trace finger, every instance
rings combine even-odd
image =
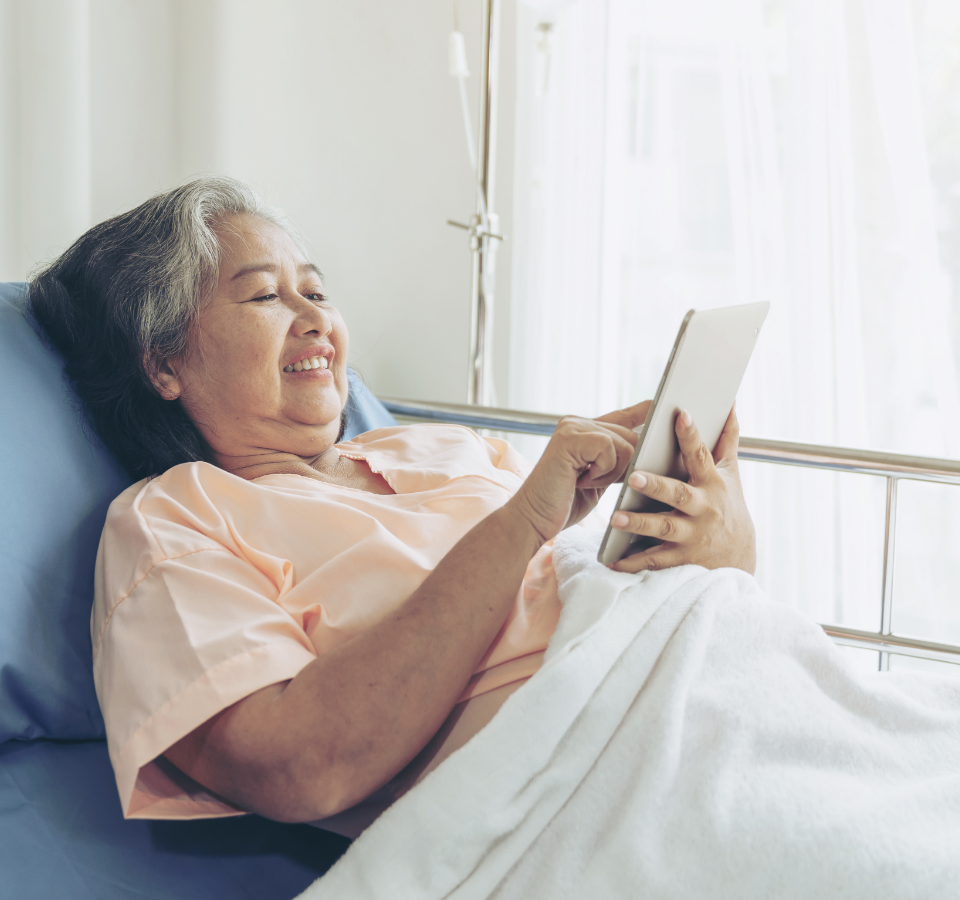
[[[630,442],[631,447],[635,447],[639,437],[637,433],[630,427],[618,423],[607,421],[603,421],[599,420],[591,420],[591,423],[603,431],[608,431],[620,438]]]
[[[578,487],[606,487],[615,482],[621,482],[632,458],[638,435],[629,429],[607,423],[601,426],[602,431],[598,432],[598,437],[609,442],[615,453],[615,458],[604,457],[604,467],[590,466],[590,481],[584,480],[578,482]]]
[[[558,425],[554,437],[560,437],[562,430],[570,434],[600,434],[611,435],[630,444],[631,450],[635,447],[639,438],[638,434],[632,429],[616,423],[590,419],[580,419],[573,417],[564,417]]]
[[[683,461],[691,482],[696,485],[709,479],[714,473],[715,467],[713,457],[701,438],[698,430],[689,413],[682,409],[676,420],[675,427]]]
[[[645,422],[652,400],[646,400],[632,406],[611,412],[597,418],[598,422],[610,423],[633,429]]]
[[[691,520],[669,513],[631,513],[620,511],[612,515],[611,524],[615,529],[635,534],[658,538],[664,541],[676,543],[684,543],[692,537],[694,532]]]
[[[727,419],[720,437],[714,450],[713,457],[719,467],[721,463],[726,466],[736,465],[738,459],[739,437],[739,424],[736,414],[736,406],[734,405]]]
[[[667,544],[663,544],[622,559],[610,567],[616,571],[635,573],[643,571],[653,571],[670,568],[685,564],[686,560],[683,549]]]
[[[577,479],[577,488],[584,489],[606,487],[620,477],[632,456],[633,448],[631,444],[615,435],[607,433],[594,433],[581,436],[579,444],[576,448],[577,466],[581,471]]]
[[[636,445],[637,435],[633,429],[624,424],[603,418],[593,419],[582,418],[574,416],[564,416],[558,423],[553,436],[559,436],[563,433],[612,433]]]
[[[550,440],[551,445],[558,447],[570,441],[577,443],[586,440],[592,440],[597,439],[618,442],[632,453],[639,438],[637,434],[631,429],[611,423],[602,423],[595,420],[568,416],[561,419],[553,433]],[[592,444],[582,444],[585,453],[587,447],[596,447]]]
[[[634,490],[656,500],[663,502],[676,509],[694,517],[702,514],[706,508],[706,503],[700,490],[681,481],[648,473],[635,471],[628,479],[628,485]]]
[[[570,461],[577,474],[577,486],[583,489],[604,488],[622,479],[639,437],[630,429],[611,423],[601,423],[594,420],[565,416],[558,424],[545,453],[558,453]]]

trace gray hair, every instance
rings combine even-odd
[[[303,251],[302,240],[282,212],[270,206],[248,185],[236,179],[221,176],[199,178],[171,191],[157,195],[126,215],[104,222],[104,227],[128,218],[134,232],[123,235],[125,239],[135,238],[143,249],[130,257],[128,291],[142,298],[136,309],[135,327],[142,347],[163,359],[186,351],[189,328],[198,319],[203,301],[216,282],[221,256],[220,244],[214,230],[231,214],[250,214],[275,224],[288,231]],[[112,248],[104,245],[103,254],[109,256]]]
[[[252,188],[233,177],[200,177],[172,190],[157,195],[132,210],[95,225],[31,281],[30,308],[34,318],[64,359],[66,371],[102,439],[134,478],[159,473],[178,463],[213,459],[209,448],[178,402],[163,401],[150,378],[157,363],[186,351],[192,325],[197,321],[205,298],[216,282],[222,252],[214,229],[232,214],[252,214],[286,230],[302,250],[303,240],[281,212],[267,205]]]

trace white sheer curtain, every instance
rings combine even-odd
[[[570,4],[520,6],[518,29],[519,81],[510,403],[521,408],[596,413],[652,394],[685,309],[770,300],[772,310],[737,403],[743,430],[750,435],[941,456],[960,454],[960,428],[951,280],[939,254],[936,198],[927,151],[927,123],[946,82],[924,77],[918,50],[931,30],[960,23],[948,2],[889,0],[577,0]],[[744,475],[761,538],[759,576],[772,595],[803,607],[820,619],[871,629],[878,627],[883,486],[868,478],[745,466]],[[537,97],[533,81],[545,21],[553,41],[548,88]],[[948,139],[960,135],[960,125],[946,114],[939,125]],[[956,66],[957,58],[941,48],[940,69]]]

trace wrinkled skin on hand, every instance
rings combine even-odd
[[[703,442],[696,427],[685,412],[677,416],[676,431],[689,482],[684,482],[648,473],[633,472],[630,487],[673,508],[667,512],[617,513],[611,523],[618,529],[661,539],[663,543],[621,560],[611,568],[625,572],[659,569],[691,563],[709,568],[738,567],[752,574],[756,567],[755,530],[742,493],[737,458],[739,427],[733,410],[712,454]],[[644,422],[650,401],[594,419],[562,418],[540,461],[509,505],[529,522],[542,542],[552,539],[564,528],[579,521],[593,509],[607,486],[622,480],[639,436],[632,430]]]
[[[744,499],[738,465],[739,425],[733,409],[712,454],[703,442],[695,424],[685,412],[677,417],[676,430],[684,464],[690,477],[688,483],[639,471],[630,476],[629,484],[634,490],[673,507],[672,511],[655,513],[616,513],[612,521],[615,528],[635,534],[659,538],[663,543],[623,559],[611,567],[619,571],[630,572],[667,568],[692,563],[708,568],[735,567],[754,575],[756,567],[756,548],[755,529]]]
[[[593,509],[603,492],[609,485],[622,480],[639,437],[632,429],[643,423],[650,405],[649,400],[632,407],[595,419],[565,417],[560,420],[541,458],[510,504],[529,521],[543,543],[551,539],[563,529],[579,521]]]

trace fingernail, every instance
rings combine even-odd
[[[621,512],[618,512],[612,517],[612,526],[619,528],[625,527],[629,522],[627,515]]]
[[[645,475],[639,472],[635,472],[629,477],[629,486],[635,489],[641,489],[645,487],[647,483],[647,480]]]
[[[692,418],[689,412],[685,409],[680,411],[680,420],[684,427],[689,427],[692,423]]]

